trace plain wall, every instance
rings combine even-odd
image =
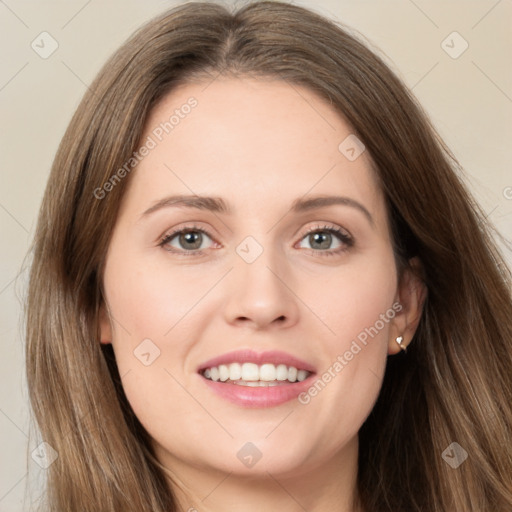
[[[0,512],[17,512],[31,510],[31,497],[24,500],[29,468],[35,491],[45,472],[32,460],[30,453],[41,440],[26,441],[29,430],[29,410],[24,373],[22,304],[27,272],[20,273],[22,262],[33,236],[38,210],[53,158],[66,127],[83,94],[105,60],[141,23],[179,2],[119,0],[44,1],[8,0],[0,3],[0,39],[2,51],[0,82],[1,149],[0,154],[1,185],[0,190],[1,259],[0,278],[0,368],[2,383],[0,390]],[[420,0],[321,0],[296,2],[335,18],[362,33],[370,44],[376,47],[419,99],[436,127],[465,169],[464,178],[490,219],[507,240],[512,239],[512,175],[510,166],[512,149],[512,92],[511,43],[512,2],[485,0],[434,1]],[[41,53],[50,49],[50,38],[41,43],[41,32],[48,32],[58,44],[57,51],[44,59],[31,47],[32,41]],[[453,58],[465,45],[469,47],[457,58]]]

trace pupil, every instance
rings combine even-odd
[[[311,243],[311,239],[315,243],[319,243],[319,247],[318,245],[317,248],[324,249],[328,249],[330,245],[332,235],[328,233],[315,233],[311,235],[310,236],[310,243],[313,247],[313,243]]]
[[[182,245],[191,244],[193,244],[188,247],[195,250],[201,246],[201,234],[197,232],[189,232],[181,235],[180,243],[182,243]]]

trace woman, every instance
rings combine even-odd
[[[457,164],[412,96],[381,60],[339,26],[303,8],[276,2],[257,2],[232,13],[217,4],[190,3],[167,12],[140,29],[105,65],[80,105],[58,150],[42,206],[35,242],[28,303],[27,370],[32,406],[43,437],[59,456],[48,469],[48,509],[54,511],[288,510],[391,511],[506,511],[512,507],[511,313],[510,276],[476,204],[456,176]]]

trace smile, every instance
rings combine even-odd
[[[207,379],[213,381],[252,387],[265,387],[274,386],[303,381],[311,374],[308,370],[298,369],[294,366],[288,366],[284,364],[275,365],[271,363],[265,363],[261,365],[249,362],[239,363],[235,362],[228,365],[224,364],[207,368],[202,371],[202,375]]]
[[[312,379],[316,372],[315,367],[303,360],[282,351],[268,351],[259,353],[249,349],[242,349],[219,356],[203,363],[197,370],[202,381],[215,395],[235,405],[248,408],[268,408],[277,406],[295,399],[311,385]]]

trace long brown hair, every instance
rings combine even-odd
[[[270,77],[309,87],[323,98],[346,119],[367,148],[387,202],[398,266],[405,269],[414,255],[421,260],[428,293],[421,321],[408,352],[389,358],[380,398],[360,431],[358,485],[362,508],[368,511],[440,512],[469,510],[494,512],[512,510],[512,332],[511,275],[493,241],[493,231],[457,175],[460,168],[409,91],[381,60],[345,28],[306,9],[281,2],[260,2],[246,5],[234,13],[215,3],[188,3],[163,14],[142,27],[108,60],[78,107],[57,152],[41,208],[34,244],[27,309],[27,376],[34,415],[44,440],[56,450],[59,458],[48,468],[47,509],[55,512],[84,511],[171,511],[177,508],[163,468],[155,457],[146,432],[127,403],[110,345],[99,344],[99,312],[102,301],[102,266],[129,175],[115,184],[103,200],[93,193],[110,179],[137,150],[148,114],[161,98],[179,84],[224,73]],[[468,453],[468,459],[455,470],[443,460],[442,453],[455,441]]]

